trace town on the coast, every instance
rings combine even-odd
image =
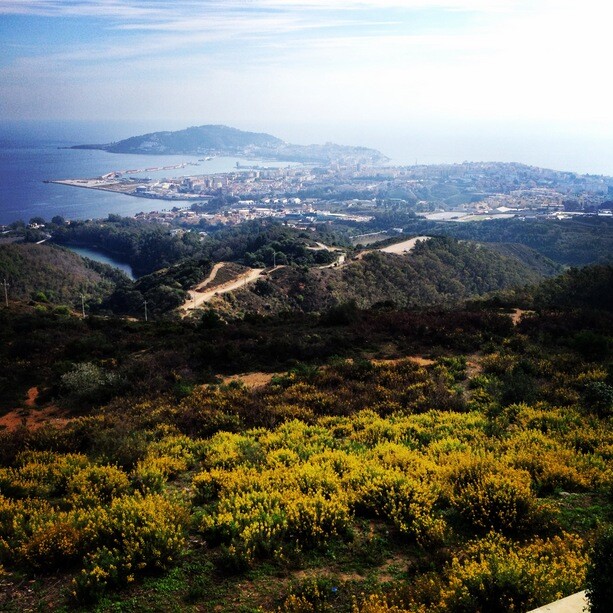
[[[115,171],[90,179],[58,179],[49,182],[72,186],[100,190],[173,203],[172,207],[137,214],[138,219],[166,224],[179,222],[183,225],[234,224],[253,219],[271,217],[289,222],[370,221],[373,212],[387,209],[418,214],[432,220],[460,222],[517,217],[524,218],[561,218],[582,215],[612,215],[613,178],[543,169],[516,163],[472,163],[402,166],[334,163],[289,165],[281,167],[247,166],[237,162],[235,171],[157,179],[130,175],[139,171]],[[171,167],[145,169],[152,171],[186,168],[191,163],[182,163]]]

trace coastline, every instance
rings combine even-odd
[[[192,201],[204,198],[198,195],[179,194],[175,195],[162,195],[147,193],[140,193],[135,191],[137,187],[141,187],[145,184],[141,182],[135,182],[130,184],[120,183],[99,183],[100,179],[64,179],[60,180],[47,180],[45,183],[55,184],[94,190],[109,192],[122,195],[131,196],[148,199],[153,199],[169,201]]]

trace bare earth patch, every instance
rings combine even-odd
[[[380,249],[381,252],[401,255],[402,254],[411,252],[419,241],[427,241],[432,237],[426,236],[419,236],[399,243],[396,243]]]
[[[39,394],[38,388],[32,387],[28,391],[26,400],[24,402],[25,407],[13,410],[0,417],[0,430],[14,431],[20,427],[24,427],[31,430],[35,430],[49,424],[58,427],[64,427],[70,420],[68,411],[52,405],[40,408],[36,408],[36,400]]]
[[[405,356],[400,358],[386,359],[375,359],[371,361],[377,365],[392,365],[400,363],[406,361],[410,361],[420,366],[429,366],[435,364],[434,360],[426,358],[419,356]]]
[[[517,308],[510,314],[511,318],[514,325],[517,325],[521,319],[524,314],[529,314],[534,313],[534,311],[528,310],[524,310]]]
[[[223,379],[223,384],[228,384],[235,381],[241,381],[248,389],[255,389],[267,385],[277,373],[252,372],[252,373],[239,374],[230,376]]]

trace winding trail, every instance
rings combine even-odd
[[[221,285],[215,287],[207,291],[202,290],[213,281],[217,273],[224,263],[218,263],[213,268],[208,278],[203,281],[192,290],[189,291],[189,298],[180,309],[184,318],[190,311],[198,308],[203,304],[210,301],[215,296],[235,290],[258,280],[266,269],[252,269]]]
[[[213,267],[208,277],[203,281],[199,284],[194,287],[193,292],[200,292],[209,284],[216,278],[218,272],[225,264],[225,262],[217,262]]]

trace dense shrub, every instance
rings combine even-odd
[[[586,581],[587,585],[587,596],[590,606],[591,613],[604,613],[610,611],[613,600],[613,526],[609,525],[602,529],[590,553],[590,559],[587,571]]]
[[[94,602],[108,587],[120,587],[134,581],[136,576],[144,573],[165,569],[178,558],[184,546],[188,516],[182,505],[170,501],[158,495],[116,498],[99,518],[95,536],[96,547],[87,554],[84,567],[73,581],[72,595],[78,603]]]

